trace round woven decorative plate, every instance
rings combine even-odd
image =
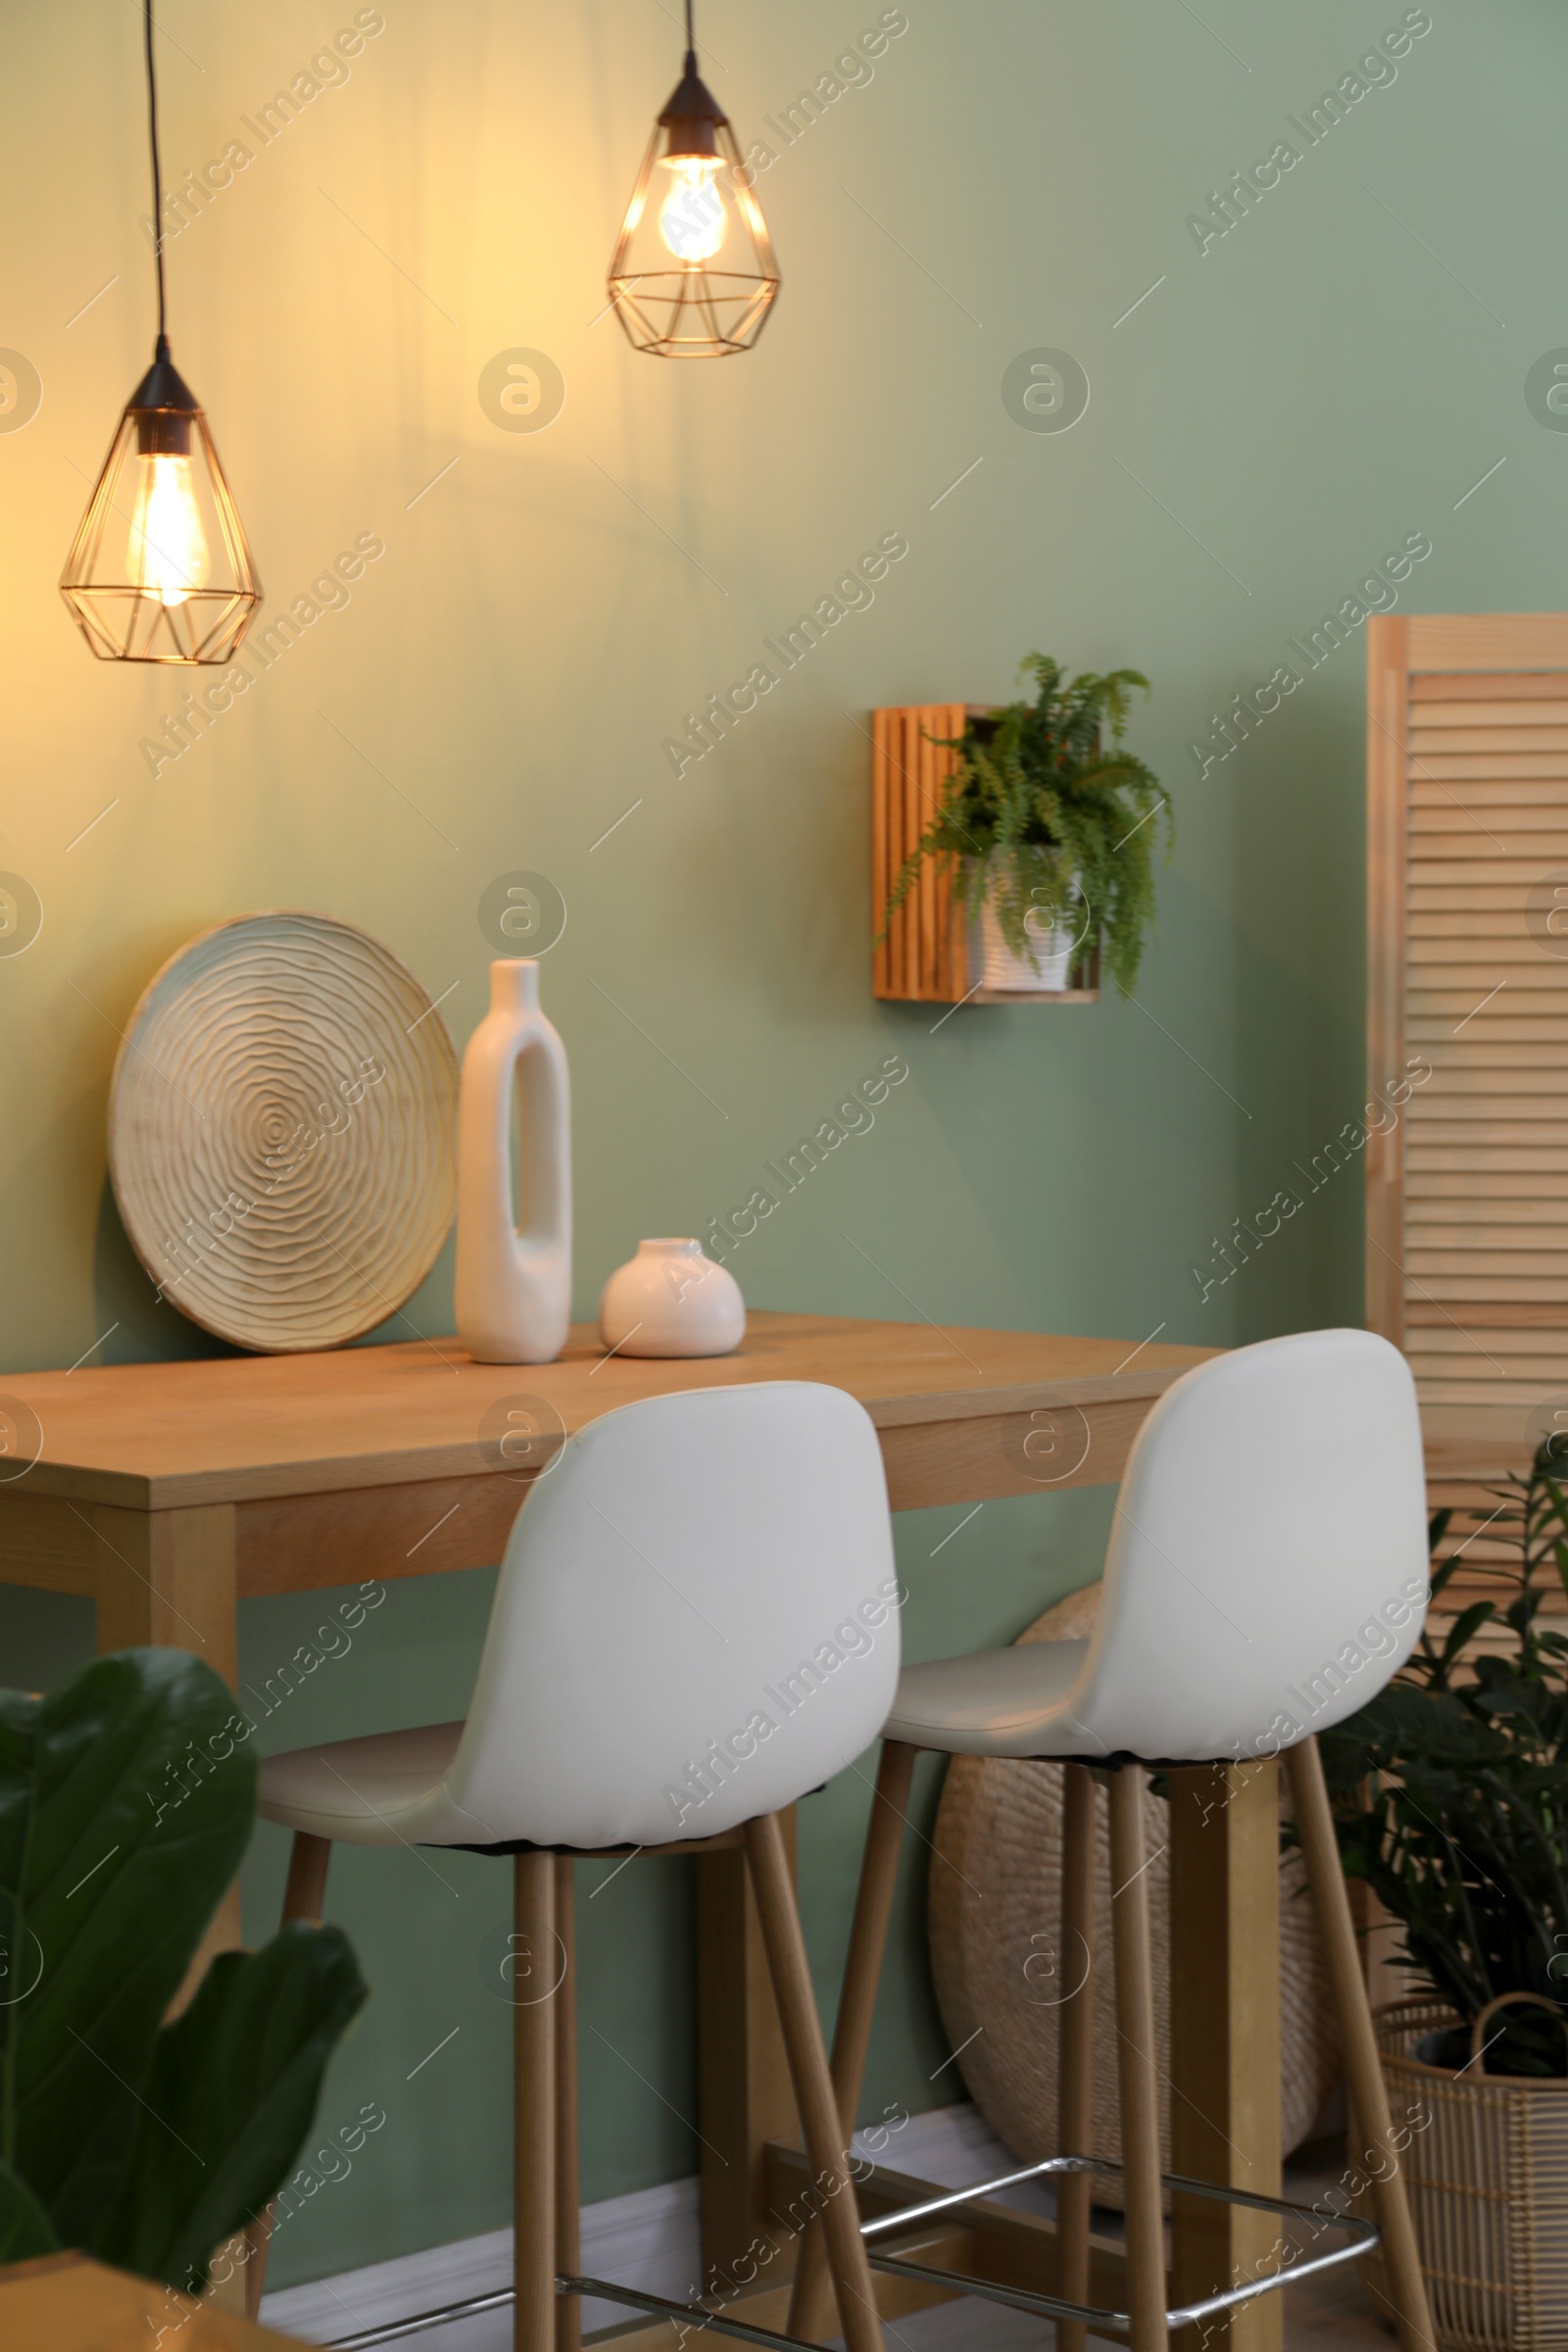
[[[929,1930],[934,1980],[943,2022],[970,2093],[997,2137],[1025,2164],[1056,2154],[1059,2005],[1081,1983],[1081,1960],[1062,1951],[1059,1932],[1062,1770],[1051,1764],[955,1756],[950,1765],[937,1819],[929,1880]],[[1341,2074],[1338,2040],[1299,1853],[1292,1851],[1281,1865],[1282,2154],[1303,2141]],[[1094,1985],[1094,2153],[1114,2162],[1121,2157],[1112,1970],[1107,1798],[1097,1788],[1096,1940],[1099,1957]],[[1169,2169],[1170,2078],[1167,1804],[1152,1794],[1147,1798],[1148,1870],[1164,2171]],[[1100,1588],[1094,1586],[1058,1604],[1020,1636],[1020,1641],[1084,1639],[1093,1632]],[[1119,2182],[1102,2176],[1093,2184],[1097,2203],[1119,2204]]]
[[[200,1326],[245,1349],[278,1352],[329,1348],[365,1334],[404,1304],[433,1264],[453,1219],[456,1182],[457,1055],[425,990],[387,949],[356,927],[326,916],[271,911],[229,921],[190,941],[155,975],[135,1008],[116,1063],[109,1104],[109,1166],[121,1216],[138,1257],[164,1296]]]

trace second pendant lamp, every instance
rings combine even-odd
[[[153,365],[130,398],[73,545],[59,586],[94,654],[104,660],[211,664],[226,663],[242,639],[262,593],[241,523],[201,407],[172,364],[167,335],[157,99],[152,0],[143,0],[158,298],[158,334]]]
[[[656,124],[622,225],[608,276],[610,297],[634,347],[664,358],[717,358],[745,352],[756,342],[781,284],[764,219],[747,178],[729,121],[698,74],[691,0],[686,0],[687,48],[683,76]]]

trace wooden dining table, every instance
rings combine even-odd
[[[1165,1387],[1212,1351],[1159,1344],[755,1311],[739,1351],[720,1360],[641,1359],[607,1353],[585,1326],[550,1365],[479,1365],[450,1339],[282,1356],[248,1356],[0,1376],[0,1580],[92,1598],[100,1650],[156,1642],[193,1650],[233,1683],[238,1599],[495,1564],[528,1485],[567,1435],[631,1400],[720,1383],[807,1379],[842,1388],[863,1403],[879,1435],[894,1511],[1116,1483],[1139,1424]],[[1173,2170],[1254,2193],[1279,2194],[1278,1821],[1275,1768],[1259,1763],[1172,1774],[1171,2115]],[[776,2016],[741,1854],[723,1851],[698,1860],[703,2256],[723,2277],[796,2192],[796,2123]],[[1055,2272],[1050,2222],[990,2204],[944,2233],[942,2258],[1004,2281],[1049,2287]],[[1183,2291],[1221,2282],[1273,2234],[1264,2217],[1190,2199],[1176,2208],[1173,2269]],[[1249,2306],[1230,2328],[1245,2352],[1267,2352],[1280,2340],[1278,2296]],[[212,1928],[210,1949],[238,1942],[237,1889]],[[878,2174],[863,2193],[872,2210],[907,2193],[900,2176]],[[1115,2290],[1121,2256],[1097,2242],[1095,2285]],[[759,2325],[783,2325],[777,2284],[753,2295]],[[890,2313],[927,2292],[885,2278]],[[651,2346],[661,2331],[641,2325],[627,2331]]]

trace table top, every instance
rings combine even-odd
[[[9,2352],[153,2352],[162,2335],[172,2352],[295,2352],[297,2340],[223,2314],[153,2282],[106,2268],[74,2252],[0,2268],[0,2340]]]
[[[303,1354],[191,1360],[0,1377],[0,1409],[16,1427],[11,1452],[39,1455],[25,1475],[0,1481],[0,1498],[50,1495],[152,1510],[476,1474],[505,1466],[491,1437],[512,1403],[536,1399],[543,1425],[572,1433],[603,1413],[640,1398],[697,1388],[776,1380],[822,1381],[855,1395],[879,1428],[1070,1405],[1149,1400],[1214,1350],[1155,1344],[756,1311],[740,1348],[728,1357],[673,1360],[607,1356],[590,1325],[574,1326],[564,1353],[550,1365],[478,1365],[451,1339]]]

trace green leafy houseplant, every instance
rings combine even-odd
[[[1148,679],[1133,669],[1069,677],[1055,661],[1035,653],[1021,666],[1038,685],[1037,699],[970,719],[960,738],[941,740],[958,756],[944,804],[895,879],[882,929],[909,893],[926,859],[957,860],[966,911],[972,917],[989,899],[1008,949],[1025,955],[1043,921],[1100,938],[1107,966],[1124,996],[1133,991],[1154,906],[1152,836],[1162,817],[1168,858],[1174,831],[1168,797],[1147,764],[1121,747],[1133,689],[1148,691]]]
[[[1427,1633],[1401,1676],[1321,1740],[1346,1873],[1365,1880],[1403,1929],[1403,1957],[1465,2020],[1433,2051],[1433,2062],[1460,2067],[1470,2058],[1469,2025],[1492,1999],[1526,1990],[1556,2008],[1557,2019],[1531,2005],[1498,2013],[1484,2069],[1496,2074],[1562,2076],[1568,2013],[1568,1637],[1540,1623],[1544,1573],[1568,1585],[1568,1508],[1555,1438],[1539,1448],[1527,1478],[1512,1474],[1494,1524],[1509,1530],[1517,1545],[1517,1566],[1487,1570],[1504,1589],[1497,1599],[1478,1599],[1455,1617],[1440,1642]],[[1432,1592],[1439,1596],[1461,1565],[1457,1552],[1434,1568]],[[1451,1515],[1444,1511],[1431,1523],[1434,1552],[1444,1544]]]
[[[70,2247],[187,2290],[203,2285],[215,2248],[266,2211],[311,2127],[325,2062],[368,1993],[341,1931],[292,1925],[259,1951],[220,1953],[178,2018],[165,2022],[208,1923],[240,1865],[255,1816],[257,1767],[231,1694],[205,1664],[176,1650],[140,1649],[97,1659],[41,1698],[0,1690],[0,2263]]]

